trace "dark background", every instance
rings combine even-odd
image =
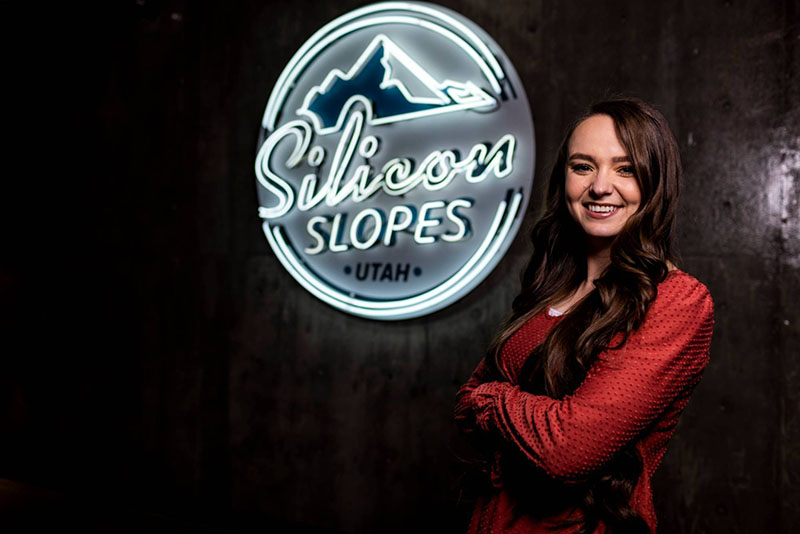
[[[426,318],[387,324],[350,317],[319,302],[299,286],[280,265],[260,232],[253,169],[259,123],[270,91],[285,64],[315,30],[363,1],[192,2],[139,2],[2,4],[6,143],[2,202],[0,418],[0,526],[30,529],[73,524],[100,531],[382,532],[459,531],[457,442],[452,423],[453,396],[474,367],[518,288],[518,274],[530,252],[523,232],[493,274],[464,300]],[[542,180],[567,123],[593,100],[615,93],[639,96],[658,105],[670,121],[682,148],[686,177],[680,220],[682,267],[708,285],[716,302],[716,325],[710,365],[685,414],[654,482],[660,533],[790,533],[800,522],[800,311],[800,54],[800,6],[796,0],[695,1],[441,1],[479,24],[503,47],[521,76],[532,106],[537,138],[537,179]],[[538,213],[539,194],[527,214],[528,225]]]

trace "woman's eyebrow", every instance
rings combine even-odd
[[[573,161],[571,160],[579,159],[586,160],[594,164],[597,164],[595,158],[589,155],[584,154],[580,153],[575,153],[571,155],[570,155],[568,159],[568,161]]]
[[[597,163],[594,157],[590,155],[579,153],[575,153],[569,156],[568,161],[571,161],[575,159],[579,159],[586,160],[594,164],[598,164]],[[626,156],[618,156],[612,158],[612,163],[627,162],[631,162],[630,157]]]

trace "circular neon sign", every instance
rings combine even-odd
[[[255,168],[260,214],[266,238],[281,263],[304,288],[331,306],[358,316],[384,320],[405,319],[425,315],[457,301],[484,280],[506,252],[522,222],[532,185],[534,165],[534,132],[529,106],[519,78],[505,54],[485,32],[462,16],[435,5],[412,2],[386,2],[359,8],[325,25],[302,46],[283,71],[270,96],[262,122]]]

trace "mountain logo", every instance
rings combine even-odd
[[[366,108],[369,125],[381,125],[434,115],[472,109],[483,108],[488,110],[497,105],[497,100],[471,82],[438,81],[387,36],[382,34],[375,37],[351,67],[347,73],[335,68],[329,72],[322,83],[309,91],[297,113],[310,119],[317,133],[323,135],[341,131],[348,112],[359,101]]]
[[[533,185],[535,150],[533,123],[525,90],[509,58],[486,32],[457,12],[427,2],[407,1],[369,4],[345,13],[315,31],[290,59],[275,82],[262,116],[254,168],[258,202],[257,211],[265,238],[278,261],[305,291],[340,311],[368,319],[390,321],[420,317],[453,304],[482,282],[501,260],[521,227]]]

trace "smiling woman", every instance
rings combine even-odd
[[[569,155],[566,173],[566,202],[571,215],[581,227],[586,236],[597,241],[596,246],[607,247],[612,239],[619,233],[630,216],[638,210],[641,199],[641,193],[630,158],[617,138],[614,122],[609,115],[594,115],[581,122],[572,135],[569,144]]]
[[[681,172],[677,143],[662,114],[639,100],[614,100],[596,104],[571,128],[561,147],[550,178],[547,209],[532,231],[533,255],[523,275],[521,293],[514,299],[510,318],[467,383],[457,393],[456,420],[485,459],[486,486],[477,501],[470,525],[470,533],[655,533],[656,523],[650,482],[680,416],[707,363],[713,320],[713,304],[706,287],[674,266],[672,239]]]

